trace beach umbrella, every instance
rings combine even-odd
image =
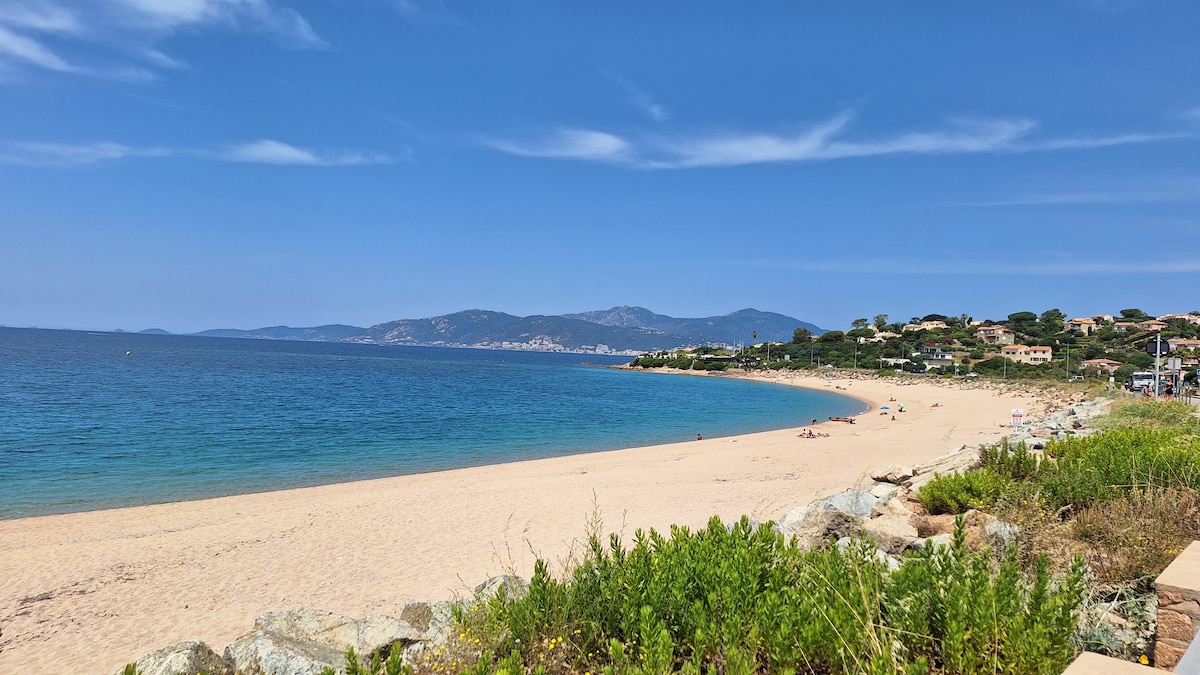
[[[885,410],[890,410],[890,407],[888,406],[883,406],[882,405],[881,410],[887,411]]]

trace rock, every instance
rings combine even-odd
[[[923,540],[918,540],[923,547],[925,541],[932,542],[935,548],[949,548],[953,546],[954,538],[952,533],[944,533],[929,537]]]
[[[841,511],[814,509],[809,507],[799,507],[788,512],[794,517],[789,524],[787,515],[777,526],[778,531],[786,535],[793,535],[799,546],[804,549],[820,547],[830,540],[855,535],[862,529],[863,519]],[[799,509],[804,511],[801,515],[792,514]]]
[[[187,641],[176,645],[151,652],[138,659],[135,664],[139,675],[198,675],[203,672],[212,675],[234,675],[234,668],[204,642],[196,641]],[[122,675],[123,669],[114,675]]]
[[[912,503],[896,497],[893,497],[880,507],[876,507],[873,514],[877,513],[880,515],[891,515],[900,516],[906,518],[912,518],[916,513],[906,505]]]
[[[912,523],[920,537],[930,537],[945,534],[949,534],[953,533],[955,526],[955,517],[952,515],[938,515],[936,516],[926,515],[913,518]]]
[[[889,466],[874,470],[870,474],[873,481],[885,483],[900,484],[913,477],[914,471],[912,467],[905,467],[898,465],[889,465]]]
[[[822,509],[839,511],[860,518],[869,517],[872,509],[883,500],[867,491],[856,490],[832,495],[824,499]]]
[[[503,588],[507,598],[512,599],[524,598],[529,592],[529,583],[522,578],[514,575],[501,575],[503,576],[492,577],[475,588],[475,601],[487,600],[493,597]]]
[[[964,448],[964,449],[948,454],[918,466],[915,471],[913,477],[904,482],[904,486],[914,492],[937,475],[964,471],[975,468],[980,464],[980,452],[978,448]]]
[[[836,494],[814,501],[804,506],[795,507],[786,512],[776,525],[776,530],[785,534],[794,534],[802,527],[801,523],[812,514],[825,511],[837,511],[859,518],[866,518],[870,516],[874,508],[885,501],[867,491],[855,490]]]
[[[983,524],[982,530],[985,538],[993,547],[999,550],[1006,550],[1010,547],[1016,545],[1020,534],[1020,528],[1013,524],[997,519],[993,519]]]
[[[889,571],[894,571],[900,567],[900,562],[884,551],[876,548],[871,555],[876,560],[885,565]],[[839,551],[845,552],[852,546],[854,542],[859,541],[857,538],[847,536],[838,539],[835,545]]]
[[[867,491],[880,503],[885,503],[893,498],[902,488],[898,485],[891,483],[882,482],[873,484]]]
[[[867,537],[874,541],[879,548],[887,553],[898,555],[908,548],[918,537],[918,530],[910,524],[907,518],[894,515],[890,515],[868,520],[862,524]]]
[[[312,609],[267,612],[256,619],[255,628],[226,648],[225,659],[233,665],[239,675],[317,675],[328,666],[343,673],[345,651],[352,646],[360,656],[368,658],[377,653],[385,656],[395,646],[405,647],[419,640],[422,633],[402,619],[375,614],[358,620],[330,612]]]

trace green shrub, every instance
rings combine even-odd
[[[1116,428],[1088,437],[1048,442],[1045,452],[1055,461],[1043,463],[1038,476],[1045,500],[1053,507],[1075,506],[1107,502],[1136,490],[1177,488],[1200,489],[1200,437],[1181,434],[1180,427],[1168,428]]]
[[[511,654],[504,662],[480,663],[476,671],[654,673],[929,673],[1060,673],[1074,654],[1069,642],[1081,596],[1079,563],[1063,584],[1055,587],[1043,560],[1031,581],[1022,577],[1012,558],[997,567],[988,552],[967,553],[961,521],[953,549],[928,547],[906,560],[892,575],[876,557],[874,545],[859,540],[847,547],[803,552],[769,527],[753,528],[746,519],[728,528],[714,518],[707,528],[694,533],[674,527],[669,538],[640,531],[629,549],[613,536],[606,545],[592,536],[583,561],[562,580],[553,579],[544,562],[538,561],[528,596],[515,600],[499,595],[484,610],[497,652]]]
[[[999,445],[984,446],[981,450],[981,463],[983,468],[990,469],[999,475],[1015,481],[1025,481],[1036,475],[1039,463],[1036,457],[1029,452],[1025,443],[1021,442],[1012,447],[1006,437]]]
[[[1014,483],[1011,479],[998,473],[990,467],[971,471],[937,476],[919,489],[917,497],[921,504],[932,514],[960,514],[970,509],[986,509],[995,503]]]

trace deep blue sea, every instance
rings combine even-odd
[[[630,358],[583,355],[0,328],[0,519],[237,494],[688,440],[803,425],[813,418],[857,414],[865,408],[859,401],[829,393],[735,379],[672,376],[607,368]]]

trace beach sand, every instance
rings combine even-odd
[[[597,515],[606,531],[631,535],[637,528],[666,530],[672,524],[701,527],[715,514],[726,522],[747,514],[761,521],[776,520],[789,508],[870,480],[867,471],[883,465],[917,463],[965,446],[999,440],[1015,406],[1035,415],[1051,401],[1031,390],[951,386],[932,381],[826,379],[772,374],[761,379],[843,391],[873,405],[855,424],[827,422],[819,427],[829,438],[805,439],[795,429],[351,483],[179,503],[0,521],[0,673],[111,673],[149,651],[189,639],[203,640],[218,651],[251,628],[256,616],[269,610],[311,607],[357,616],[373,613],[398,614],[407,602],[461,597],[490,576],[509,572],[529,576],[535,557],[561,561]],[[879,406],[903,402],[907,412],[879,415]]]

